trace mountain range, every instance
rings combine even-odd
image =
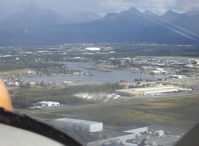
[[[110,13],[102,18],[94,14],[90,13],[83,13],[80,15],[70,15],[75,17],[74,19],[68,20],[62,16],[51,10],[47,10],[35,7],[31,7],[24,11],[0,20],[0,45],[13,45],[17,44],[21,45],[42,44],[55,44],[71,42],[73,43],[80,42],[118,42],[141,43],[159,43],[182,44],[199,44],[199,11],[191,11],[184,13],[178,13],[170,10],[163,15],[159,16],[154,14],[149,11],[141,12],[134,8],[118,13]]]

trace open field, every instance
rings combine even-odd
[[[16,69],[16,70],[2,71],[0,71],[1,74],[16,73],[20,73],[26,71],[26,69]]]
[[[72,108],[69,108],[63,111],[56,112],[42,113],[36,112],[32,113],[32,116],[37,118],[52,119],[53,117],[56,118],[67,116],[69,116],[91,120],[102,121],[107,127],[112,128],[122,128],[134,125],[141,125],[139,124],[147,125],[162,124],[179,126],[177,127],[189,128],[199,121],[199,94],[193,94],[189,95],[177,97],[156,99],[153,101],[139,101],[128,103],[106,104],[101,104],[98,106],[80,106]]]

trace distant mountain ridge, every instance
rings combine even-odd
[[[5,20],[0,20],[0,44],[6,45],[9,44],[55,44],[69,42],[119,42],[142,43],[163,43],[186,44],[199,44],[199,28],[198,30],[199,22],[199,11],[193,11],[180,14],[171,10],[161,16],[157,16],[149,11],[141,12],[134,8],[118,13],[111,13],[100,19],[100,18],[92,14],[87,14],[93,16],[94,21],[88,22],[84,22],[70,23],[64,18],[53,11],[32,7]]]

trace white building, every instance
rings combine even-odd
[[[91,51],[100,51],[101,49],[102,48],[94,47],[87,47],[86,50]]]
[[[68,130],[72,130],[86,132],[99,132],[103,130],[103,123],[101,122],[90,121],[77,119],[67,118],[64,118],[60,119],[54,120],[52,124],[57,128],[60,129],[64,130],[64,129]]]
[[[156,69],[151,71],[151,74],[155,75],[166,74],[167,72],[165,69],[161,68],[156,68]]]
[[[159,95],[167,93],[179,92],[182,91],[192,91],[192,89],[186,88],[182,88],[177,86],[169,85],[160,85],[162,84],[152,87],[135,88],[125,89],[120,89],[116,91],[119,93],[125,95],[125,94],[128,95],[128,94],[131,95],[139,95],[143,96],[144,94],[144,96],[148,95],[151,96],[155,95]]]
[[[149,95],[150,96],[160,95],[165,93],[169,93],[178,92],[181,90],[177,88],[170,88],[166,89],[168,88],[164,88],[162,89],[147,91],[145,91],[144,94],[145,96]]]
[[[27,82],[31,85],[29,86],[36,86],[36,82],[30,81],[32,82]]]
[[[164,136],[164,131],[162,130],[158,130],[154,132],[154,135],[158,137],[160,137]]]
[[[55,107],[60,106],[60,102],[48,101],[42,101],[35,104],[35,106],[39,107],[40,105],[41,109],[43,107]]]

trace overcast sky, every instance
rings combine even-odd
[[[14,13],[18,11],[21,11],[31,6],[34,6],[42,8],[50,9],[54,10],[60,14],[63,15],[70,13],[70,14],[76,12],[87,11],[94,12],[100,15],[103,15],[110,12],[117,12],[128,9],[129,8],[134,7],[142,11],[147,9],[150,10],[155,13],[160,14],[164,13],[166,10],[171,9],[179,11],[185,11],[199,8],[199,0],[0,0],[0,14],[2,15],[7,14]]]

